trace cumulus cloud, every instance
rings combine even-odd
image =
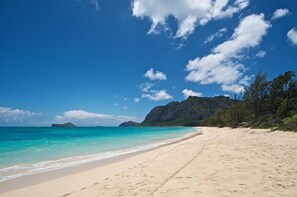
[[[131,121],[129,120],[136,121],[140,121],[137,117],[121,115],[117,115],[103,114],[90,112],[82,110],[71,110],[63,113],[63,115],[57,115],[55,119],[56,122],[61,123],[65,122],[69,122],[69,121],[79,125],[86,126],[114,126],[126,121]]]
[[[223,28],[219,30],[219,31],[212,35],[207,38],[204,43],[205,44],[214,40],[214,39],[222,37],[224,34],[225,32],[226,34],[227,30],[226,28]]]
[[[297,30],[294,28],[292,28],[287,34],[288,39],[290,40],[293,45],[297,45]]]
[[[244,77],[243,75],[246,70],[245,66],[239,62],[245,56],[248,49],[259,45],[262,39],[266,34],[271,25],[266,21],[264,19],[264,15],[262,14],[257,15],[253,14],[242,19],[238,27],[235,29],[233,34],[230,39],[219,45],[214,48],[210,54],[201,58],[197,58],[193,60],[190,60],[186,66],[186,68],[189,73],[186,77],[186,80],[203,84],[210,84],[214,83],[219,84],[224,91],[228,91],[236,93],[240,93],[244,88],[242,84],[239,84],[239,81]]]
[[[256,55],[257,57],[264,58],[266,55],[266,51],[260,50],[262,51],[259,51]]]
[[[166,90],[162,89],[163,90],[156,90],[151,88],[156,85],[153,83],[147,82],[140,85],[139,84],[139,88],[142,92],[141,98],[146,98],[153,101],[158,101],[167,100],[173,98]],[[144,77],[146,77],[150,79],[151,80],[167,80],[167,75],[159,71],[154,72],[153,68],[150,68],[144,75]],[[134,98],[134,102],[139,102],[140,98],[136,98],[136,101]]]
[[[144,77],[146,77],[150,79],[151,80],[167,80],[166,74],[165,74],[162,72],[158,71],[154,72],[153,68],[150,68],[144,75]]]
[[[154,84],[147,82],[139,85],[139,89],[143,92],[148,92],[154,85]]]
[[[242,93],[244,90],[244,86],[243,86],[239,84],[232,84],[228,85],[222,84],[221,87],[223,91],[229,92],[233,92],[237,94]]]
[[[245,76],[239,80],[238,84],[242,85],[247,86],[249,85],[249,81],[253,78],[254,78],[254,75],[249,75],[251,76]]]
[[[185,38],[189,35],[193,33],[197,25],[204,25],[213,20],[218,20],[224,18],[232,17],[236,13],[247,7],[249,4],[249,0],[236,0],[232,1],[226,0],[175,0],[173,3],[172,0],[134,0],[132,4],[133,16],[141,18],[145,18],[146,17],[150,19],[152,24],[148,32],[150,34],[155,34],[160,32],[160,29],[168,29],[167,19],[171,16],[175,18],[177,22],[178,28],[175,34],[175,38]]]
[[[281,18],[289,14],[289,10],[287,9],[278,9],[273,13],[272,20],[273,20]]]
[[[155,101],[159,101],[171,99],[174,98],[169,94],[168,94],[166,90],[153,90],[148,93],[144,93],[142,94],[142,98],[148,98],[150,100]]]
[[[244,91],[244,87],[249,85],[249,81],[255,76],[253,75],[249,76],[245,76],[238,81],[237,84],[222,84],[221,87],[223,91],[231,92],[237,94],[242,93]]]
[[[32,112],[27,110],[19,109],[15,109],[8,107],[0,107],[0,124],[3,125],[14,125],[25,124],[29,124],[33,122],[34,122],[34,117],[42,115],[41,113]]]
[[[199,97],[203,96],[203,94],[198,92],[194,92],[194,91],[188,89],[184,89],[182,92],[184,96],[185,100],[186,99],[190,96],[195,96]]]

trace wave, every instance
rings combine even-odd
[[[113,151],[105,152],[94,154],[70,157],[54,160],[45,161],[34,163],[28,164],[21,164],[7,167],[0,169],[0,182],[6,181],[12,179],[23,176],[41,173],[56,170],[79,165],[91,162],[102,160],[134,153],[151,150],[156,148],[178,142],[195,136],[201,133],[199,130],[198,131],[189,133],[179,138],[169,139],[158,142],[141,145],[125,149]]]

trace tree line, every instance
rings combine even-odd
[[[227,126],[235,128],[240,126],[244,127],[263,128],[267,128],[287,130],[297,131],[297,86],[296,73],[293,71],[289,71],[282,74],[270,81],[267,80],[267,74],[261,71],[256,74],[254,81],[249,86],[245,88],[243,93],[239,95],[234,95],[234,97],[227,106],[218,108],[213,115],[204,120],[203,124],[209,126],[215,126],[222,127]]]

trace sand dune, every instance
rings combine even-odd
[[[218,128],[203,128],[203,134],[186,140],[147,152],[110,164],[93,168],[44,182],[39,184],[0,194],[0,196],[72,196],[187,196],[297,196],[297,134],[288,132],[267,132],[267,130]]]

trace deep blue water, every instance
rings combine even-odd
[[[177,139],[191,132],[196,131],[192,128],[176,127],[87,127],[65,128],[39,127],[0,127],[0,181],[24,175],[76,165],[87,162],[98,160],[141,150],[150,149]]]

